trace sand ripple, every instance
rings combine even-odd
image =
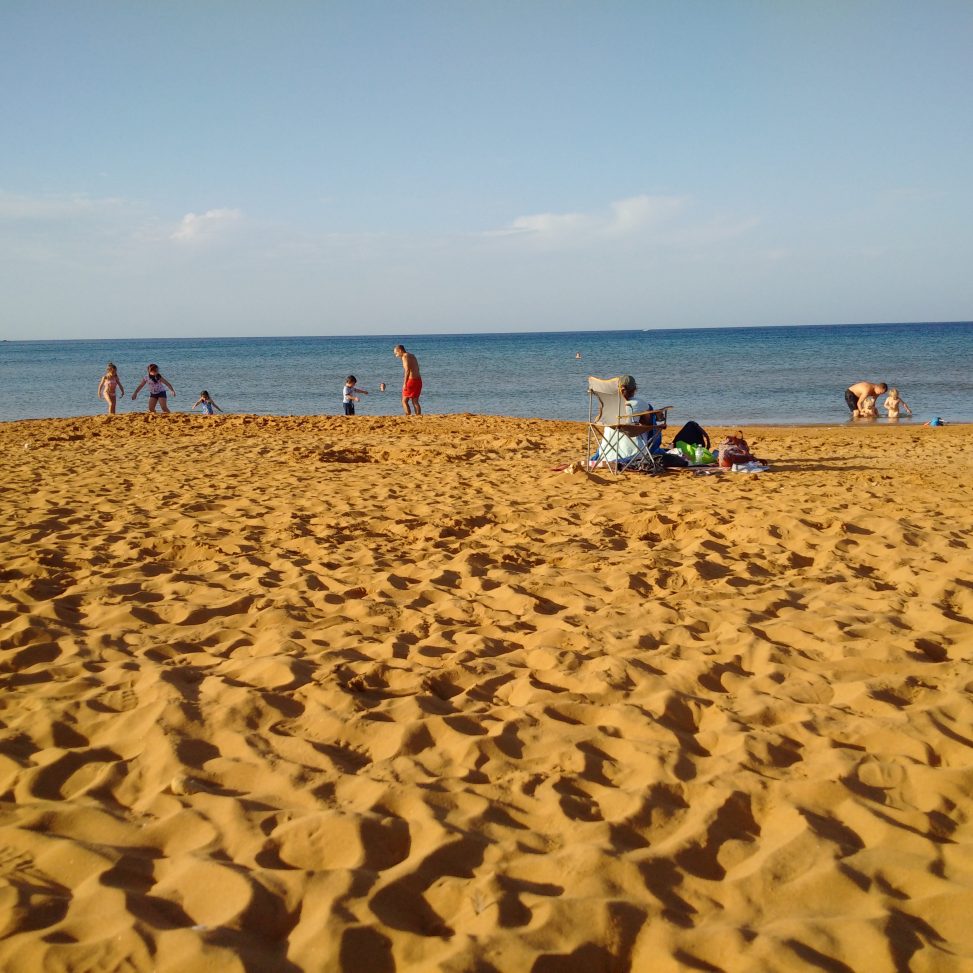
[[[775,460],[771,474],[608,479],[551,471],[580,453],[580,426],[466,416],[370,419],[130,416],[0,424],[0,626],[0,966],[5,970],[271,970],[404,971],[784,970],[959,971],[973,969],[973,672],[973,580],[969,432],[964,427],[754,431],[758,452]]]

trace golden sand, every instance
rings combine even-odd
[[[478,417],[366,418],[151,417],[135,415],[0,424],[0,685],[0,967],[5,971],[536,971],[960,971],[973,969],[973,590],[971,428],[748,429],[754,451],[774,462],[771,473],[610,477],[551,472],[583,452],[581,425]]]

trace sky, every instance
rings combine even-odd
[[[65,0],[0,0],[0,335],[2,339],[202,336],[403,334],[967,320],[973,318],[973,3],[963,0],[414,0]]]

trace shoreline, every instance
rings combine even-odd
[[[260,420],[348,420],[360,422],[382,420],[413,419],[402,414],[382,415],[361,414],[349,417],[334,413],[294,414],[228,412],[212,416],[201,413],[172,411],[167,415],[161,413],[149,414],[145,409],[119,413],[112,417],[104,413],[95,413],[77,416],[52,416],[12,419],[0,419],[0,427],[28,423],[58,422],[123,419],[134,416],[143,416],[162,419],[180,417],[219,422],[231,419]],[[925,420],[920,422],[920,417],[892,419],[881,417],[876,420],[853,420],[792,423],[783,422],[723,423],[706,424],[708,428],[724,431],[741,428],[763,430],[820,429],[839,430],[844,429],[895,428],[908,429],[925,428]],[[569,425],[586,425],[586,419],[563,419],[540,417],[524,417],[468,412],[450,413],[425,413],[419,418],[449,420],[468,418],[480,420],[511,422],[546,422]],[[664,439],[694,417],[688,416],[682,421],[671,421]],[[973,426],[973,422],[947,420],[944,426],[937,428]]]
[[[0,876],[0,966],[13,972],[90,965],[174,973],[192,968],[404,971],[597,967],[674,972],[687,966],[798,971],[814,965],[892,973],[900,969],[959,971],[973,963],[973,827],[968,816],[973,625],[973,459],[967,427],[753,427],[755,452],[772,462],[768,473],[713,476],[573,474],[552,469],[583,454],[585,422],[471,416],[169,416],[162,424],[142,413],[0,423],[0,621]]]

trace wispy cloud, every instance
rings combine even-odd
[[[116,211],[125,204],[122,200],[115,198],[97,198],[82,194],[52,194],[32,195],[12,193],[0,191],[0,220],[7,222],[55,222],[90,218]]]
[[[589,232],[591,221],[588,215],[577,213],[558,214],[548,213],[518,217],[507,227],[496,231],[492,231],[493,235],[530,235],[554,239],[577,235],[580,232]]]
[[[686,197],[641,195],[613,202],[610,208],[611,216],[601,231],[608,235],[623,235],[637,232],[649,227],[658,227],[685,208]]]
[[[488,237],[522,237],[549,246],[572,245],[605,238],[629,236],[662,226],[681,210],[686,202],[685,197],[640,195],[615,201],[600,210],[585,212],[531,214],[518,217],[505,227],[487,232]]]
[[[209,210],[201,214],[190,212],[183,216],[177,229],[169,235],[171,240],[184,242],[192,242],[210,239],[241,220],[243,215],[239,209],[219,208]]]

